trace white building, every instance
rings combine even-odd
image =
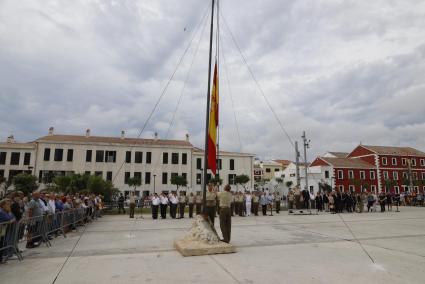
[[[50,174],[63,175],[75,173],[98,175],[112,182],[116,188],[124,192],[130,190],[126,182],[130,177],[139,176],[142,180],[142,186],[136,189],[136,194],[143,193],[175,190],[176,186],[171,184],[170,180],[173,175],[185,175],[188,182],[187,190],[191,191],[200,190],[198,159],[203,166],[203,151],[191,145],[188,134],[185,140],[180,140],[144,139],[127,138],[123,131],[120,137],[110,137],[92,136],[89,129],[85,135],[60,135],[54,134],[54,128],[49,128],[49,135],[40,138],[30,143],[18,143],[14,141],[12,136],[6,143],[0,143],[0,175],[8,179],[21,172],[29,172],[38,177],[39,183],[43,182],[43,177]],[[252,187],[253,160],[254,154],[224,152],[220,151],[218,164],[221,165],[220,176],[224,183],[234,184],[234,175],[246,174],[250,177]]]

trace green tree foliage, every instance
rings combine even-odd
[[[237,185],[240,184],[244,186],[245,188],[245,184],[248,183],[250,179],[248,175],[242,174],[241,175],[237,175],[235,178],[235,182]]]
[[[332,188],[331,185],[327,184],[329,183],[323,182],[319,182],[319,190],[322,192],[328,192],[328,193],[332,192]]]
[[[134,178],[129,178],[127,182],[127,183],[130,187],[134,187],[134,191],[136,188],[136,187],[140,186],[142,183],[142,181],[140,177],[132,177]]]
[[[219,175],[215,175],[213,179],[212,177],[209,181],[209,183],[210,183],[214,185],[221,185],[223,181],[220,177]]]
[[[20,191],[22,191],[25,195],[29,194],[38,188],[37,182],[37,178],[34,176],[30,174],[26,173],[21,173],[13,177],[13,178],[12,182],[15,187],[15,190]]]
[[[71,181],[71,177],[69,176],[56,176],[53,180],[53,182],[56,186],[56,190],[63,193],[67,193],[70,189]]]
[[[179,188],[181,186],[185,187],[186,185],[187,187],[187,183],[188,183],[185,177],[177,175],[173,176],[172,176],[170,181],[172,182],[170,183],[177,186],[177,192]]]
[[[293,183],[292,181],[288,181],[285,183],[286,187],[288,187],[290,189],[292,187]]]
[[[87,184],[87,192],[95,194],[104,196],[104,200],[108,202],[109,201],[110,201],[114,192],[113,186],[111,182],[103,180],[101,176],[89,176]]]
[[[275,179],[278,184],[279,184],[283,183],[283,179],[278,177],[278,178]]]

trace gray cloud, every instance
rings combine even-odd
[[[425,3],[421,1],[318,1],[238,0],[221,2],[222,12],[266,95],[291,137],[296,141],[305,129],[312,140],[311,157],[327,150],[348,151],[359,143],[390,145],[408,145],[425,150],[424,92],[425,52]],[[210,1],[81,1],[0,1],[0,10],[0,137],[3,141],[11,132],[21,141],[31,140],[45,134],[52,124],[59,133],[83,133],[86,128],[99,135],[118,135],[123,128],[131,136],[137,135],[153,107]],[[233,113],[236,112],[242,143],[242,151],[252,152],[266,158],[293,158],[293,150],[258,91],[233,44],[229,32],[221,24],[222,51],[225,55],[235,108],[231,104],[223,62],[221,57],[221,113],[220,144],[222,149],[240,150]],[[183,139],[186,132],[191,133],[191,141],[198,146],[203,146],[208,49],[208,28],[206,28],[169,137]],[[163,138],[166,134],[198,41],[198,35],[143,135],[150,138],[156,130]]]

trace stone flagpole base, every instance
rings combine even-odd
[[[219,254],[236,253],[236,248],[232,245],[221,241],[215,229],[209,221],[207,217],[201,214],[196,216],[194,221],[190,230],[187,234],[183,239],[174,241],[174,247],[184,256],[197,256],[215,254]]]

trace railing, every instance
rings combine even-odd
[[[87,208],[71,209],[58,212],[54,214],[46,214],[42,216],[27,218],[23,218],[18,222],[6,222],[0,223],[0,262],[5,261],[15,254],[21,262],[23,257],[19,248],[19,243],[26,242],[29,248],[34,247],[34,244],[40,245],[41,243],[45,243],[47,247],[51,246],[50,240],[54,237],[61,235],[66,238],[66,234],[71,231],[74,230],[78,231],[78,227],[83,226],[87,223],[101,216],[101,210],[89,207]]]

